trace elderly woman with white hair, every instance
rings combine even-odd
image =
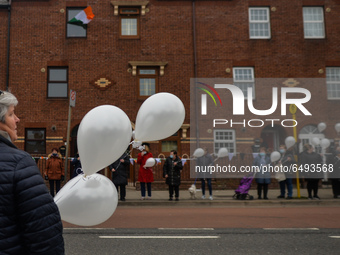
[[[64,254],[64,242],[62,234],[63,228],[58,208],[50,195],[38,168],[35,162],[29,154],[17,148],[13,143],[17,138],[17,125],[20,121],[14,112],[18,101],[14,95],[8,92],[0,91],[0,198],[0,254],[43,254],[56,255]]]

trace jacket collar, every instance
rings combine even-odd
[[[11,141],[6,138],[1,134],[0,135],[0,142],[3,143],[4,143],[9,146],[13,148],[17,149],[17,148]]]

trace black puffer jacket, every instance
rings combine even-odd
[[[125,152],[122,156],[109,166],[109,168],[111,171],[113,167],[115,170],[115,172],[112,172],[112,180],[115,185],[127,185],[128,181],[127,182],[128,176],[128,167],[130,163],[130,158],[128,154],[126,153]],[[124,162],[119,161],[123,158]]]
[[[60,255],[64,254],[64,243],[62,235],[63,228],[59,212],[57,207],[49,193],[35,162],[29,154],[16,148],[9,140],[0,135],[0,254],[13,254],[24,255],[28,254],[51,255]]]
[[[170,158],[171,157],[166,158],[165,162],[163,166],[163,174],[164,178],[167,174],[168,176],[166,179],[166,184],[176,186],[180,185],[181,181],[181,170],[183,169],[182,162],[180,158],[176,156],[174,159]],[[176,165],[174,164],[175,162],[176,164]]]

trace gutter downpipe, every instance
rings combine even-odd
[[[0,5],[0,8],[3,9],[7,9],[8,11],[8,28],[7,45],[7,58],[6,63],[7,61],[6,74],[6,91],[10,90],[9,89],[9,73],[10,55],[10,36],[11,18],[11,4],[12,0],[9,0],[8,3],[8,5]]]
[[[199,148],[200,143],[199,142],[199,134],[198,115],[198,105],[197,90],[196,86],[197,74],[197,54],[196,35],[196,24],[195,5],[195,0],[192,0],[192,9],[193,15],[192,13],[193,31],[193,41],[194,61],[194,89],[195,109],[195,114],[196,136],[196,148]]]
[[[9,0],[8,11],[8,29],[7,52],[7,62],[6,79],[6,91],[10,90],[9,89],[9,74],[10,56],[10,36],[11,18],[11,0]]]

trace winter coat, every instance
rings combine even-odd
[[[317,171],[312,172],[309,170],[304,170],[309,168],[310,169],[314,167],[315,169],[317,168],[317,164],[322,164],[323,161],[321,155],[315,152],[309,153],[306,151],[305,151],[301,153],[299,157],[299,167],[304,171],[299,171],[299,174],[307,180],[310,179],[315,179],[315,180],[324,178],[323,177],[323,173],[322,171],[318,173]]]
[[[47,178],[50,180],[61,180],[61,177],[65,175],[63,163],[61,157],[59,156],[60,154],[56,156],[54,156],[51,154],[50,154],[46,164],[46,168],[44,172],[44,175],[49,177]]]
[[[169,158],[171,157],[166,158],[165,162],[163,166],[163,176],[168,175],[168,176],[166,179],[166,184],[176,186],[180,185],[181,181],[181,170],[183,169],[182,162],[180,158],[176,156],[176,158]],[[176,165],[173,164],[176,163]]]
[[[287,152],[283,154],[281,160],[282,166],[289,168],[291,165],[296,164],[295,158],[294,158],[293,154],[288,151],[285,151]],[[292,172],[286,172],[284,173],[287,179],[288,178],[294,178],[296,175],[297,174],[293,172],[293,170],[290,171]],[[292,160],[288,161],[288,157],[292,158],[290,159]]]
[[[213,161],[213,159],[211,155],[210,154],[206,154],[201,157],[197,158],[197,161],[196,166],[200,166],[202,168],[202,172],[197,176],[200,178],[212,178],[212,176],[207,170],[208,167],[212,165]]]
[[[258,166],[259,173],[258,171],[255,176],[256,179],[256,183],[263,184],[270,184],[271,182],[271,175],[268,169],[267,171],[262,171],[262,165],[269,165],[271,162],[270,158],[268,155],[262,156],[260,154],[254,159],[253,164],[253,166]]]
[[[24,255],[28,254],[51,255],[60,255],[64,254],[64,243],[62,234],[63,228],[59,212],[57,207],[48,191],[40,172],[35,162],[29,154],[16,148],[10,141],[0,136],[0,234],[0,254]]]
[[[76,154],[76,155],[71,162],[71,164],[74,168],[74,170],[72,174],[71,178],[73,178],[82,173],[83,173],[82,168],[82,166],[80,160],[78,160],[79,154]]]
[[[147,183],[149,182],[153,182],[154,180],[152,169],[151,167],[147,167],[145,170],[144,166],[148,158],[152,158],[153,157],[152,153],[149,152],[144,155],[141,153],[138,154],[137,163],[141,165],[140,166],[138,174],[138,181]]]
[[[124,153],[121,157],[109,166],[109,168],[111,171],[114,167],[115,171],[116,172],[112,172],[112,180],[115,185],[127,185],[128,173],[128,167],[130,163],[130,159],[128,154],[126,153]],[[124,162],[119,161],[123,158]]]

